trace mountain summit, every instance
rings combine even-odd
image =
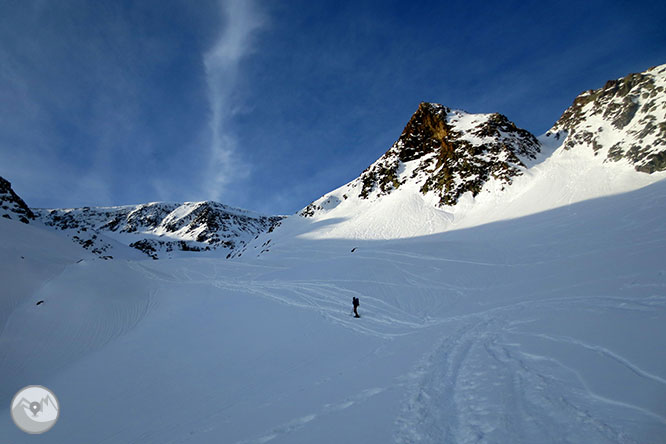
[[[502,114],[471,114],[458,110],[454,110],[438,104],[424,102],[420,105],[405,127],[400,137],[385,154],[363,172],[360,177],[346,185],[348,189],[347,197],[354,195],[362,199],[369,199],[388,194],[409,182],[417,186],[422,194],[436,197],[436,206],[451,206],[456,204],[461,196],[467,192],[477,195],[487,181],[493,178],[506,185],[512,184],[512,178],[521,174],[527,161],[535,159],[540,150],[538,141],[531,133],[518,127]],[[327,206],[321,199],[307,206],[300,214],[304,216],[312,216]]]

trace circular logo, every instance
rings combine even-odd
[[[51,428],[57,421],[59,414],[59,404],[53,392],[43,386],[31,385],[23,388],[17,392],[12,401],[11,406],[11,415],[14,422],[18,428],[27,433],[32,434],[40,434],[45,432]]]

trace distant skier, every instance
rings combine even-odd
[[[360,304],[359,299],[360,298],[354,297],[353,298],[353,305],[354,317],[359,318],[360,318],[360,314],[359,316],[357,309]]]

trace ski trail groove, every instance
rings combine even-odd
[[[627,368],[638,376],[648,379],[663,385],[666,385],[666,379],[660,377],[642,369],[628,360],[606,348],[601,346],[588,344],[571,337],[565,336],[559,336],[543,334],[534,334],[534,336],[554,341],[573,344],[584,348],[591,351],[596,352],[617,362]]]

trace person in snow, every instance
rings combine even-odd
[[[360,314],[359,316],[357,309],[360,303],[359,302],[359,298],[355,297],[353,297],[353,305],[354,317],[359,318],[360,318]]]

